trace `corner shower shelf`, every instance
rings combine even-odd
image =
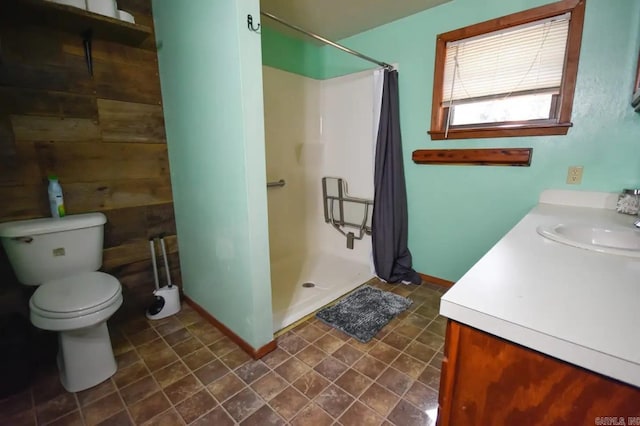
[[[348,196],[347,185],[343,179],[334,177],[324,177],[322,179],[324,214],[325,222],[330,224],[339,232],[347,238],[347,248],[353,249],[354,240],[360,240],[366,235],[371,235],[371,224],[373,208],[373,200]],[[343,230],[346,227],[355,228],[359,231],[357,235],[353,232]]]

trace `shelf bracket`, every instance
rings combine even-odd
[[[85,57],[86,62],[88,71],[91,76],[93,76],[93,70],[92,47],[92,37],[93,33],[90,28],[82,33],[83,42]]]

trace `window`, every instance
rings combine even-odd
[[[571,114],[582,32],[585,0],[566,0],[441,34],[437,38],[431,125],[431,139],[452,139],[544,135],[565,135],[571,125]]]

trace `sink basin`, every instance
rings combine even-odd
[[[603,226],[582,224],[558,224],[547,226],[539,226],[536,231],[544,237],[560,243],[580,248],[601,252],[640,258],[640,231],[630,227]]]

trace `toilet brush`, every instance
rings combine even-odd
[[[155,300],[153,305],[147,311],[147,318],[152,319],[161,319],[175,314],[180,311],[180,306],[179,291],[178,287],[172,284],[166,251],[164,236],[159,236],[160,244],[163,257],[167,282],[167,286],[159,287],[159,282],[156,262],[155,259],[155,248],[154,241],[152,241],[152,262],[154,269],[154,275],[156,286],[154,293]]]
[[[156,259],[155,244],[155,239],[151,238],[149,241],[154,278],[155,286],[154,296],[154,300],[147,310],[147,317],[151,318],[152,317],[160,313],[165,305],[165,301],[163,297],[156,294],[160,290],[159,284],[159,280],[158,276]]]
[[[164,236],[163,235],[160,239],[161,246],[163,257],[165,268],[166,275],[167,279],[167,285],[169,289],[173,287],[170,274],[167,257],[165,245]]]

